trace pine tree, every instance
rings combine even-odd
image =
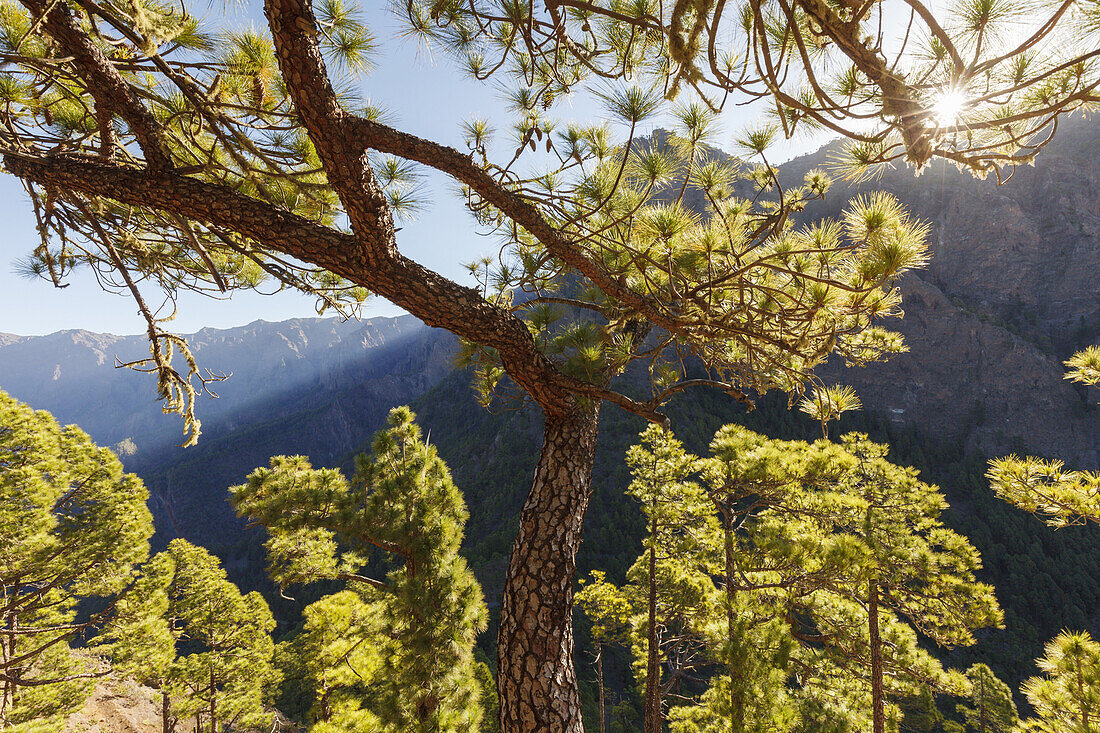
[[[943,526],[940,515],[947,505],[938,488],[920,481],[914,469],[897,467],[887,460],[888,447],[871,442],[865,434],[853,433],[843,436],[841,447],[850,456],[847,474],[829,494],[808,494],[806,507],[836,532],[857,540],[859,558],[829,591],[861,605],[866,621],[866,652],[855,652],[869,672],[872,698],[872,722],[875,733],[885,732],[889,673],[901,687],[908,678],[937,685],[958,685],[959,681],[944,677],[928,659],[922,663],[914,640],[905,640],[912,634],[899,620],[939,644],[947,646],[974,644],[973,629],[1000,625],[1003,618],[990,586],[977,582],[975,575],[981,567],[980,556],[965,538]],[[917,656],[909,660],[897,652],[909,648]],[[896,659],[892,661],[883,657],[885,649],[892,649]],[[857,637],[850,637],[857,647],[864,643]]]
[[[958,710],[972,733],[1015,733],[1020,722],[1016,706],[1012,698],[1012,690],[998,678],[987,665],[979,663],[971,666],[965,674],[971,686],[971,705],[959,705]]]
[[[147,557],[153,521],[146,505],[147,493],[139,478],[125,473],[112,451],[98,447],[76,426],[61,427],[46,411],[35,411],[0,391],[0,645],[0,728],[50,726],[81,705],[97,672],[70,651],[69,642],[101,621],[109,610],[93,612],[90,618],[77,619],[77,606],[83,599],[112,597],[126,589],[136,565]]]
[[[651,528],[646,548],[620,590],[599,577],[580,591],[580,602],[602,633],[624,623],[631,631],[639,677],[658,701],[679,668],[704,678],[703,669],[718,667],[695,703],[674,706],[668,716],[673,731],[884,730],[901,716],[890,700],[920,695],[928,688],[961,694],[969,689],[963,676],[946,671],[918,642],[918,634],[947,647],[973,643],[973,629],[1000,624],[1000,611],[989,587],[975,580],[981,559],[965,539],[941,525],[940,514],[947,505],[937,488],[920,481],[915,471],[893,465],[886,459],[887,449],[861,434],[846,434],[840,443],[772,440],[732,424],[718,431],[705,462],[687,454],[669,433],[652,427],[628,455],[636,479],[630,490],[641,499]]]
[[[1046,645],[1044,655],[1037,663],[1044,676],[1030,678],[1023,684],[1023,691],[1036,714],[1036,718],[1026,720],[1026,729],[1038,733],[1094,733],[1100,729],[1100,645],[1086,632],[1073,633],[1063,632]]]
[[[885,460],[886,449],[855,433],[839,443],[770,440],[737,426],[726,426],[715,436],[707,474],[712,495],[724,501],[717,508],[732,517],[739,532],[725,541],[727,607],[740,609],[726,620],[727,629],[759,626],[759,617],[780,619],[788,627],[774,632],[790,639],[788,656],[801,665],[799,695],[791,701],[805,724],[882,730],[900,711],[887,705],[887,696],[913,696],[929,683],[939,689],[958,690],[963,683],[917,644],[917,632],[945,645],[972,643],[971,629],[999,622],[1000,614],[989,587],[975,582],[974,573],[980,566],[975,552],[964,539],[944,528],[938,518],[945,505],[937,489],[918,481],[914,470],[897,468]],[[754,699],[778,697],[759,694],[743,682],[728,687],[733,731],[748,725],[749,717],[740,713]],[[726,661],[731,675],[748,675],[744,646],[732,632],[727,643],[737,653]],[[833,711],[865,710],[866,720]]]
[[[645,552],[628,573],[628,579],[635,588],[644,589],[645,687],[645,733],[660,733],[664,726],[664,695],[676,685],[680,675],[690,672],[700,661],[697,648],[700,620],[706,618],[708,607],[715,601],[709,592],[709,580],[698,568],[698,558],[716,528],[703,491],[690,477],[697,459],[687,453],[671,433],[658,426],[651,426],[641,436],[641,443],[629,449],[626,456],[633,478],[626,492],[641,503],[649,529],[645,542]]]
[[[235,728],[263,727],[271,722],[265,703],[280,679],[272,664],[274,645],[270,635],[275,625],[270,610],[258,592],[243,595],[227,578],[217,559],[203,549],[178,538],[148,563],[131,593],[127,595],[103,638],[118,670],[161,688],[163,730],[168,733],[179,723],[192,720],[194,733],[220,733],[224,726]]]
[[[754,547],[744,532],[821,465],[804,459],[806,444],[772,441],[738,426],[725,426],[711,445],[717,456],[704,462],[687,453],[669,432],[651,427],[628,453],[634,477],[630,492],[640,500],[650,527],[645,550],[627,574],[627,583],[619,589],[598,575],[578,593],[578,601],[601,633],[624,628],[632,646],[638,680],[654,698],[646,707],[667,718],[672,731],[789,731],[802,724],[809,730],[847,730],[858,723],[851,714],[853,694],[830,661],[808,647],[799,650],[780,598],[789,581],[780,574],[786,562]],[[705,679],[705,692],[687,705],[685,694]],[[674,692],[678,703],[664,710],[663,700]]]
[[[632,600],[621,590],[607,581],[605,571],[593,570],[589,582],[581,578],[581,587],[575,598],[576,603],[592,622],[589,634],[594,646],[594,661],[597,673],[599,732],[606,733],[607,712],[605,703],[604,662],[605,646],[609,644],[629,646],[627,630],[634,610]]]
[[[715,681],[696,709],[680,711],[682,719],[696,725],[711,717],[716,725],[734,732],[764,730],[788,717],[792,724],[803,717],[797,708],[810,702],[783,694],[788,675],[785,660],[792,655],[794,641],[790,629],[772,603],[759,597],[753,577],[764,575],[773,562],[761,545],[750,540],[753,525],[770,512],[781,510],[787,497],[807,484],[822,485],[841,468],[828,459],[822,460],[805,443],[776,441],[732,423],[718,430],[710,446],[711,457],[703,464],[708,492],[722,523],[721,579],[726,617],[724,646],[718,655],[728,675]],[[774,572],[759,585],[774,586]],[[815,724],[825,728],[822,709]]]
[[[820,171],[782,189],[769,159],[774,144],[805,129],[824,128],[849,138],[843,161],[854,176],[902,158],[920,168],[936,157],[999,180],[1040,152],[1061,115],[1096,102],[1098,78],[1087,43],[1098,24],[1093,4],[1072,2],[1021,13],[1012,2],[752,2],[749,6],[705,1],[544,3],[437,0],[404,2],[402,32],[453,53],[474,79],[508,86],[512,137],[495,142],[487,121],[465,121],[463,151],[407,134],[350,91],[354,75],[368,70],[377,40],[345,1],[265,0],[266,31],[233,32],[187,7],[158,2],[19,0],[0,11],[0,118],[4,170],[25,182],[42,237],[25,269],[59,285],[74,268],[92,268],[106,287],[131,293],[146,324],[151,355],[133,365],[155,374],[165,409],[183,413],[189,442],[199,435],[194,399],[211,378],[145,300],[149,287],[224,293],[261,287],[266,278],[317,296],[321,308],[355,312],[369,291],[466,340],[482,391],[515,386],[546,415],[543,445],[506,581],[499,632],[501,716],[509,730],[581,729],[579,698],[572,662],[572,575],[588,502],[600,407],[605,400],[662,425],[661,404],[684,388],[707,384],[738,400],[773,387],[797,393],[831,352],[860,364],[903,348],[875,319],[899,313],[895,279],[923,262],[926,229],[887,196],[853,201],[842,221],[798,229],[792,218],[828,187]],[[501,237],[500,257],[472,268],[480,288],[468,288],[403,256],[394,219],[414,208],[420,169],[438,170],[460,186],[478,227]],[[775,116],[737,138],[748,165],[738,173],[709,154],[720,107],[757,101]],[[559,123],[555,103],[573,93],[599,96],[611,125]],[[615,377],[639,358],[652,365],[652,393],[639,397],[618,391]],[[662,116],[676,121],[674,135],[644,142],[637,135]],[[689,378],[679,366],[685,354],[705,362],[710,379]],[[909,32],[895,43],[891,11],[907,15]],[[756,187],[750,198],[732,195],[737,177]],[[646,345],[657,328],[669,336]]]
[[[172,733],[178,721],[171,704],[171,695],[168,688],[169,676],[176,658],[176,643],[182,632],[170,607],[169,586],[174,567],[172,555],[162,552],[152,558],[142,566],[140,574],[127,595],[119,601],[116,614],[107,624],[103,634],[94,640],[111,657],[114,670],[160,690],[162,733]]]
[[[349,484],[337,469],[313,469],[303,457],[275,457],[269,467],[255,470],[246,484],[230,489],[237,511],[268,528],[272,577],[282,584],[343,580],[359,599],[344,595],[310,611],[316,623],[301,642],[319,653],[329,642],[320,619],[328,616],[354,614],[357,620],[348,630],[356,644],[369,645],[382,661],[375,677],[378,693],[370,711],[386,730],[437,732],[476,730],[485,710],[473,647],[477,634],[485,629],[487,615],[479,585],[459,552],[467,512],[462,497],[434,448],[424,442],[409,408],[396,408],[389,413],[388,428],[375,435],[372,455],[358,457],[355,479]],[[382,579],[367,574],[373,548],[382,549],[397,566]],[[315,694],[323,701],[330,674],[339,678],[348,660],[341,659],[334,669],[314,671]],[[327,722],[323,706],[315,719]],[[314,657],[308,664],[320,664],[324,658]],[[355,711],[358,703],[346,702]]]

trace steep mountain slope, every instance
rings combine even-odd
[[[856,388],[868,410],[899,425],[913,427],[932,444],[958,441],[990,456],[1022,451],[1064,458],[1080,467],[1093,468],[1100,462],[1100,413],[1095,404],[1098,396],[1065,382],[1061,355],[1041,349],[1032,342],[953,302],[940,288],[918,277],[909,277],[902,285],[905,319],[890,325],[904,335],[910,351],[885,363],[849,370],[834,362],[818,372],[824,380],[845,382]]]
[[[970,311],[1023,335],[1043,348],[1064,353],[1100,336],[1100,201],[1100,128],[1095,121],[1076,118],[1065,121],[1056,139],[1039,155],[1034,166],[1021,166],[1003,186],[991,178],[980,181],[941,162],[930,166],[919,176],[904,166],[886,170],[879,178],[854,186],[843,180],[835,182],[826,199],[807,208],[807,218],[836,213],[853,194],[861,190],[886,190],[898,196],[913,215],[934,224],[932,263],[919,275]],[[793,180],[811,168],[827,166],[838,152],[835,144],[785,164],[784,170]]]
[[[450,371],[454,339],[407,316],[346,323],[336,319],[297,319],[277,324],[260,321],[230,330],[205,329],[187,337],[201,366],[232,374],[214,386],[219,399],[201,398],[198,408],[204,431],[198,447],[179,449],[181,425],[178,416],[161,414],[154,401],[155,384],[149,375],[114,367],[116,358],[126,360],[142,355],[144,336],[122,337],[78,331],[0,341],[0,388],[37,408],[50,410],[62,423],[77,423],[104,446],[130,438],[137,452],[125,458],[127,467],[146,477],[152,489],[151,503],[162,537],[184,536],[215,547],[236,540],[242,530],[226,501],[225,489],[274,454],[303,453],[324,465],[340,459],[354,446],[362,445],[392,405],[409,401],[431,388]]]
[[[905,167],[888,170],[879,178],[856,187],[838,180],[824,200],[808,207],[804,217],[836,216],[851,197],[867,189],[895,193],[913,215],[932,224],[932,260],[926,269],[902,282],[905,320],[886,325],[903,332],[912,351],[887,363],[860,370],[842,370],[838,364],[820,372],[825,379],[838,378],[857,387],[869,408],[899,423],[920,428],[934,440],[961,440],[991,455],[1020,450],[1064,457],[1083,467],[1100,466],[1100,395],[1062,382],[1062,361],[1077,348],[1100,341],[1100,281],[1100,126],[1081,119],[1068,120],[1059,137],[1039,157],[1035,167],[1020,167],[1004,186],[991,179],[983,182],[940,162],[917,177]],[[784,165],[789,180],[798,180],[808,169],[827,166],[837,153],[836,145]]]

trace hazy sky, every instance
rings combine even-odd
[[[38,242],[29,202],[16,178],[0,175],[0,332],[34,335],[75,328],[123,334],[143,333],[145,326],[130,298],[102,292],[90,274],[69,278],[69,288],[55,289],[49,281],[24,279],[14,274],[14,263],[31,252]],[[377,9],[377,0],[366,0],[367,19],[382,48],[375,71],[363,80],[364,96],[394,113],[398,126],[411,133],[462,148],[459,122],[475,116],[500,118],[501,104],[492,88],[472,82],[455,70],[449,59],[419,50],[415,42],[396,37],[397,21],[388,12]],[[475,232],[449,179],[436,175],[426,179],[427,206],[414,222],[404,222],[397,241],[405,254],[450,277],[461,280],[465,272],[461,265],[496,248]],[[237,294],[230,300],[217,300],[195,295],[180,297],[178,316],[169,328],[184,334],[207,326],[225,328],[261,319],[272,321],[315,315],[313,299],[286,291],[275,295]],[[252,0],[250,7],[239,10],[227,23],[241,27],[263,20],[257,15],[259,0]],[[378,297],[370,301],[363,315],[396,315],[401,311]],[[742,119],[724,118],[723,147],[727,147],[747,114],[739,110]],[[588,120],[599,111],[588,99],[578,99],[572,114]],[[819,143],[803,141],[786,148],[784,158],[807,152]],[[564,106],[556,111],[563,120],[572,115]],[[155,290],[149,289],[145,296],[152,302]]]

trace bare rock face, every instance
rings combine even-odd
[[[887,417],[891,422],[915,427],[933,441],[962,441],[987,455],[1002,455],[1013,451],[1063,457],[1084,468],[1100,464],[1100,420],[1085,391],[1065,382],[1060,362],[1028,341],[954,304],[940,289],[917,277],[908,277],[902,285],[905,318],[891,325],[904,335],[910,351],[883,363],[851,369],[833,361],[819,375],[827,381],[838,381],[854,386],[868,409]]]
[[[846,370],[834,363],[820,373],[825,380],[836,379],[855,385],[868,409],[925,433],[929,439],[960,441],[991,456],[1020,450],[1064,458],[1078,467],[1096,467],[1100,461],[1100,390],[1088,390],[1065,383],[1062,362],[1075,350],[1100,340],[1100,125],[1087,120],[1069,120],[1032,167],[1020,167],[1003,186],[992,179],[981,181],[941,163],[916,176],[907,168],[894,169],[858,188],[839,180],[824,200],[806,209],[807,218],[838,215],[849,199],[864,190],[885,190],[897,196],[914,216],[932,224],[930,265],[902,283],[905,319],[882,324],[904,334],[911,352],[859,370]],[[781,170],[787,181],[797,181],[806,170],[827,165],[829,149],[790,162]]]
[[[1010,182],[999,187],[988,181],[976,186],[960,187],[935,222],[936,238],[929,276],[980,312],[994,315],[1037,343],[1063,349],[1081,346],[1081,341],[1097,334],[1100,311],[1100,169],[1095,162],[1056,148],[1040,167],[1020,169]]]
[[[161,715],[157,702],[157,691],[134,683],[109,677],[99,681],[82,709],[68,718],[62,733],[159,733],[162,729]]]

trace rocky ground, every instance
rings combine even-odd
[[[62,733],[160,733],[162,726],[157,691],[130,681],[109,676],[99,679],[92,693],[81,710],[70,716]]]

